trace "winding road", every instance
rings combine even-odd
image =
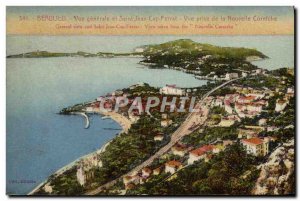
[[[185,120],[181,125],[172,135],[170,142],[145,161],[139,165],[137,166],[129,172],[93,190],[86,192],[85,195],[95,195],[99,193],[103,190],[108,188],[116,184],[119,180],[125,176],[134,174],[135,173],[141,171],[141,169],[148,166],[156,159],[160,157],[164,154],[173,146],[184,136],[189,134],[194,131],[189,130],[190,127],[196,123],[196,124],[201,125],[206,121],[208,114],[208,109],[206,109],[206,111],[203,116],[200,116],[199,112],[193,112],[189,114]],[[237,78],[228,81],[216,87],[205,94],[195,107],[196,108],[201,108],[199,109],[206,108],[205,104],[204,106],[203,104],[205,99],[214,92],[219,89],[230,83],[240,79],[243,79],[241,78]]]

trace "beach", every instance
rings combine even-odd
[[[112,119],[118,123],[122,128],[122,129],[120,132],[120,133],[125,132],[126,134],[131,126],[132,122],[128,119],[122,115],[115,112],[103,112],[99,110],[96,110],[93,112],[102,116],[106,116]],[[99,149],[86,155],[82,156],[70,163],[64,166],[55,172],[56,173],[51,174],[56,176],[54,177],[56,177],[62,174],[68,170],[69,170],[78,164],[79,161],[84,160],[95,154],[99,154],[103,153],[111,141],[111,140],[106,143]],[[34,195],[34,193],[38,191],[41,187],[48,183],[48,179],[47,179],[41,183],[28,193],[28,195]],[[79,115],[83,115],[80,113],[76,114]]]
[[[122,115],[116,112],[107,112],[101,111],[101,110],[97,108],[98,109],[94,109],[94,112],[104,116],[106,116],[112,119],[118,123],[122,128],[122,131],[120,132],[124,132],[127,133],[133,122],[132,123],[129,119]]]

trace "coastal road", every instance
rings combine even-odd
[[[219,89],[230,83],[240,79],[242,78],[236,78],[238,79],[233,79],[226,82],[216,87],[205,94],[197,104],[194,108],[202,108],[200,109],[206,108],[206,112],[200,117],[200,114],[197,112],[193,112],[189,114],[185,120],[181,125],[172,135],[170,142],[145,161],[139,165],[137,166],[129,172],[103,185],[93,190],[86,192],[85,195],[95,195],[99,193],[103,190],[108,188],[116,184],[119,180],[125,176],[130,175],[132,175],[140,171],[145,167],[149,166],[154,160],[160,157],[164,154],[169,151],[171,147],[175,145],[181,138],[193,132],[193,131],[189,130],[190,127],[195,124],[199,125],[203,125],[207,118],[208,114],[208,108],[204,105],[205,103],[205,99],[214,92]]]

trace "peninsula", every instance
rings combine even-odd
[[[295,110],[294,87],[295,79],[293,69],[286,68],[270,71],[255,66],[249,60],[268,58],[264,54],[254,49],[221,47],[198,43],[186,39],[182,39],[157,45],[147,45],[136,48],[133,53],[118,54],[108,53],[112,56],[137,56],[142,57],[140,64],[155,68],[168,68],[193,74],[196,78],[212,80],[205,85],[191,88],[183,88],[172,84],[157,88],[145,83],[140,83],[120,89],[86,102],[63,108],[59,114],[66,115],[77,113],[89,115],[96,114],[118,117],[122,124],[123,130],[100,151],[76,161],[64,171],[52,175],[30,194],[35,195],[212,195],[257,195],[294,194],[295,185],[294,156],[294,126]],[[188,106],[191,101],[190,97],[195,97],[195,108],[200,110],[193,113],[178,111],[182,109],[180,101],[174,101],[175,111],[171,111],[171,106],[166,107],[166,111],[161,112],[161,104],[154,105],[148,113],[130,109],[137,97],[141,100],[141,108],[145,108],[149,97],[155,97],[159,100],[165,99],[169,101],[179,97],[186,97]],[[120,98],[125,98],[129,102],[118,111],[114,109]],[[29,53],[30,56],[13,55],[8,58],[32,58],[34,54]],[[101,106],[111,111],[103,114]],[[40,59],[56,53],[45,53],[46,56],[38,56]],[[71,56],[70,54],[59,53],[63,56]],[[91,54],[95,57],[104,57],[97,54]]]

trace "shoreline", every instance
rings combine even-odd
[[[73,161],[62,167],[55,172],[49,175],[44,181],[37,185],[34,189],[30,191],[27,195],[34,195],[35,192],[39,190],[42,186],[48,183],[48,178],[53,175],[56,177],[59,176],[68,170],[69,170],[78,164],[76,163],[87,158],[94,154],[99,154],[104,152],[106,148],[115,137],[112,138],[112,139],[107,142],[99,149],[98,149],[95,151],[82,156]],[[94,111],[95,113],[99,115],[106,116],[110,117],[112,119],[122,127],[122,130],[118,133],[126,132],[127,134],[127,132],[130,127],[132,123],[131,121],[122,115],[114,112],[101,112],[100,110],[98,111]],[[75,114],[78,115],[82,115],[80,114]],[[130,122],[130,125],[127,124]]]

